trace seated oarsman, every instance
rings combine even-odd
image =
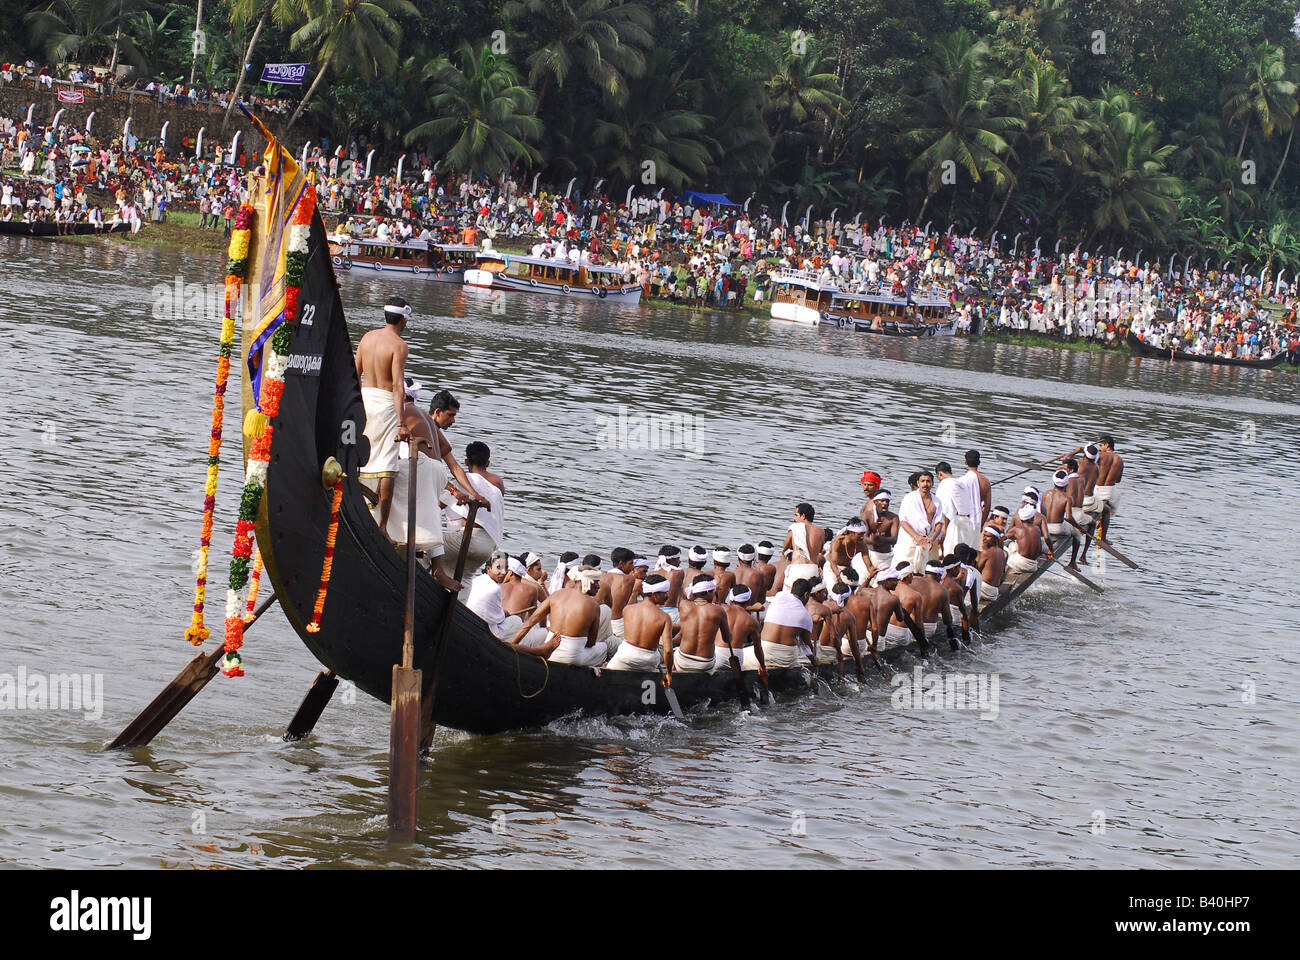
[[[1002,546],[1003,532],[990,523],[982,529],[981,549],[976,562],[982,578],[980,601],[981,609],[998,598],[999,588],[1003,581],[1007,555]]]
[[[476,493],[487,505],[486,509],[480,507],[475,516],[475,527],[487,538],[494,549],[504,542],[504,482],[499,475],[489,471],[490,461],[490,448],[480,440],[468,444],[465,453],[465,475],[471,485],[469,492]],[[469,507],[459,502],[447,506],[449,528],[462,530],[469,511]],[[474,536],[475,544],[481,537],[477,531]]]
[[[508,573],[500,585],[502,607],[506,614],[524,617],[531,613],[545,597],[545,593],[540,591],[538,584],[530,580],[527,568],[521,558],[510,556],[507,561]]]
[[[905,561],[895,567],[898,575],[898,583],[893,591],[914,621],[923,631],[928,641],[933,634],[933,625],[926,620],[924,596],[916,587],[917,581],[924,578],[924,573],[913,568],[910,563]],[[901,620],[895,626],[903,625]],[[899,635],[896,631],[895,638]]]
[[[466,606],[487,623],[490,631],[499,639],[511,641],[518,633],[523,621],[518,615],[508,615],[503,608],[503,584],[509,573],[509,562],[513,559],[504,551],[496,551],[484,571],[474,578],[470,586]],[[525,646],[538,646],[546,642],[546,630],[538,625],[520,642]]]
[[[891,629],[891,619],[896,616],[901,621],[894,641],[888,645],[907,644],[907,629],[911,630],[923,655],[928,654],[928,646],[923,631],[911,618],[892,591],[898,584],[897,570],[886,568],[878,571],[873,584],[861,586],[847,595],[843,602],[845,610],[853,616],[861,638],[881,673],[888,673],[879,655],[882,644]],[[842,650],[852,653],[852,648],[846,647],[842,640]]]
[[[980,615],[981,601],[984,595],[984,581],[978,566],[979,551],[966,544],[958,544],[953,556],[958,565],[958,573],[950,575],[964,583],[966,601],[971,630],[979,632],[980,628]]]
[[[867,526],[858,518],[852,518],[830,541],[825,550],[826,559],[822,571],[822,578],[829,586],[843,581],[843,570],[852,569],[854,557],[861,557],[861,542]]]
[[[597,602],[608,609],[611,622],[612,641],[609,645],[614,648],[623,641],[625,634],[623,615],[626,605],[634,599],[641,584],[632,574],[634,555],[630,549],[620,547],[614,549],[611,554],[612,569],[601,576],[596,596]]]
[[[669,591],[669,581],[660,574],[652,573],[647,575],[641,586],[641,598],[636,602],[627,604],[623,610],[624,638],[606,668],[613,670],[657,672],[662,668],[670,677],[673,627],[672,621],[662,609]]]
[[[643,582],[650,572],[651,562],[648,558],[640,557],[636,557],[633,561],[633,577],[639,582]]]
[[[716,581],[709,574],[697,574],[688,587],[689,600],[682,605],[679,644],[674,655],[674,666],[680,672],[691,671],[712,672],[715,665],[715,636],[721,636],[728,646],[732,645],[729,621],[723,608],[715,602]]]
[[[1039,557],[1044,554],[1044,539],[1036,521],[1037,511],[1033,505],[1027,503],[1022,505],[1015,518],[1009,525],[1002,542],[1006,555],[1006,562],[1002,586],[1013,590],[1022,580],[1036,572]],[[1050,548],[1047,553],[1051,556]]]
[[[863,647],[861,628],[855,615],[846,605],[853,593],[853,589],[848,582],[841,580],[832,587],[827,598],[826,604],[830,614],[828,625],[823,628],[820,639],[819,661],[834,659],[837,665],[839,680],[844,680],[844,657],[847,653],[854,662],[859,680],[865,680],[865,671],[861,655]]]
[[[941,624],[953,650],[958,649],[958,641],[948,592],[942,585],[945,569],[942,563],[931,563],[926,566],[924,574],[915,576],[909,584],[923,597],[923,617],[928,639],[934,641],[938,635]],[[962,639],[969,643],[969,635],[967,631],[963,631]]]
[[[599,578],[590,571],[580,571],[575,568],[568,572],[569,581],[566,587],[550,594],[523,623],[512,642],[517,649],[549,660],[554,663],[566,663],[581,666],[600,666],[606,660],[608,652],[605,644],[598,642],[600,609],[593,596],[589,596],[584,588],[584,580],[588,581],[593,592]],[[548,638],[539,646],[526,646],[524,642],[532,629],[542,623],[548,624]]]
[[[527,579],[538,587],[539,601],[547,595],[547,578],[542,563],[542,558],[537,554],[530,552],[523,557],[523,562],[527,572]]]
[[[704,567],[709,557],[708,551],[700,545],[696,545],[689,550],[688,555],[687,565],[684,571],[684,583],[691,583],[695,577],[704,573]]]
[[[969,640],[970,630],[978,631],[978,591],[976,587],[979,575],[967,571],[954,553],[945,556],[943,563],[944,575],[939,579],[940,586],[948,593],[949,611],[954,622],[960,624],[963,637]],[[961,548],[967,545],[958,543]]]
[[[993,526],[1000,534],[1004,536],[1009,524],[1011,515],[1010,509],[1004,506],[999,505],[992,508],[987,526]]]
[[[1053,549],[1062,553],[1068,541],[1071,548],[1069,567],[1076,567],[1078,551],[1084,537],[1084,531],[1075,525],[1071,512],[1071,497],[1068,491],[1069,481],[1068,470],[1058,469],[1053,475],[1053,488],[1043,494],[1041,508]]]
[[[568,574],[570,570],[577,569],[580,564],[578,553],[571,551],[561,553],[555,569],[550,576],[547,585],[548,594],[552,594],[566,588],[569,584]]]
[[[815,671],[819,667],[822,657],[822,645],[826,644],[829,655],[838,660],[842,654],[829,652],[830,647],[837,646],[834,632],[833,613],[828,603],[829,589],[827,584],[819,576],[811,582],[808,599],[804,605],[813,619],[813,629],[806,653]]]
[[[663,608],[665,613],[670,617],[674,625],[680,624],[680,605],[685,572],[680,566],[680,549],[674,546],[666,545],[660,548],[654,571],[663,574],[670,583],[669,592]]]
[[[765,590],[768,595],[778,588],[774,586],[777,575],[777,570],[772,560],[775,553],[775,546],[769,540],[760,540],[755,548],[756,557],[754,563],[754,567],[760,570],[764,575]]]
[[[1051,540],[1045,517],[1042,513],[1041,504],[1041,495],[1037,488],[1031,485],[1025,488],[1021,503],[1022,507],[1026,505],[1032,506],[1035,514],[1032,521],[1027,521],[1018,516],[1012,519],[1012,523],[1032,522],[1037,525],[1044,544],[1050,549]]]
[[[403,424],[405,403],[404,384],[408,346],[402,337],[412,311],[401,297],[392,297],[384,309],[385,326],[366,332],[358,344],[355,360],[356,373],[362,385],[362,396],[366,419],[364,434],[369,442],[369,458],[359,473],[359,481],[376,489],[378,501],[378,521],[381,529],[387,531],[394,484],[398,469],[398,445],[409,438],[409,429]]]
[[[899,528],[896,545],[892,557],[892,566],[901,569],[901,564],[906,563],[914,570],[922,570],[941,545],[944,526],[943,508],[938,499],[932,496],[933,476],[928,470],[915,473],[917,486],[904,497],[898,514]]]
[[[782,589],[787,589],[790,584],[799,579],[810,579],[819,575],[819,569],[824,560],[823,551],[825,537],[823,528],[814,524],[815,510],[810,504],[804,502],[795,506],[794,521],[788,529],[782,547],[782,556],[789,556],[789,564],[784,573]]]
[[[791,668],[799,665],[800,645],[810,645],[813,626],[812,618],[804,604],[808,597],[810,588],[809,580],[801,579],[791,584],[789,589],[772,594],[764,619],[759,644],[746,650],[745,669],[772,668]]]
[[[754,546],[747,543],[739,547],[737,553],[737,566],[734,574],[736,587],[743,586],[748,589],[750,598],[746,603],[749,610],[756,612],[762,610],[767,596],[767,579],[765,571],[760,567],[756,559],[757,554]]]
[[[728,569],[732,562],[731,552],[724,547],[716,547],[712,553],[713,567],[711,573],[717,584],[715,596],[724,597],[728,594],[736,579],[735,573]]]
[[[746,648],[752,647],[757,640],[759,629],[759,623],[747,609],[754,603],[754,594],[749,586],[737,582],[729,591],[723,609],[727,617],[730,630],[730,643],[724,640],[720,630],[715,636],[715,671],[731,669],[730,657],[735,656],[743,669]]]
[[[876,505],[876,520],[863,539],[863,545],[866,549],[866,557],[858,571],[864,583],[870,579],[866,572],[876,569],[885,569],[892,564],[892,553],[897,543],[899,524],[898,516],[890,510],[891,495],[889,491],[881,489],[872,497]]]

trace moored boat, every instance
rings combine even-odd
[[[823,312],[829,308],[837,288],[832,285],[822,283],[816,277],[804,272],[782,272],[772,277],[772,300],[769,313],[773,318],[810,325],[821,324]]]
[[[898,336],[929,337],[950,337],[954,335],[956,322],[946,298],[930,295],[912,297],[895,295],[881,291],[874,293],[835,291],[830,306],[823,315],[823,321],[843,327],[851,327],[858,331]]]
[[[1250,359],[1210,354],[1206,355],[1194,353],[1174,347],[1158,347],[1143,340],[1130,330],[1127,334],[1127,344],[1138,356],[1164,359],[1196,362],[1216,365],[1268,369],[1278,366],[1286,355],[1281,353],[1269,358]]]
[[[22,220],[0,221],[0,235],[52,237],[59,236],[78,236],[129,232],[130,224],[126,222],[111,224],[106,223],[99,227],[85,221],[57,224],[45,221],[29,222]]]
[[[565,296],[582,299],[597,299],[629,304],[639,303],[642,291],[641,285],[626,280],[622,270],[616,266],[564,259],[499,253],[494,251],[480,253],[473,266],[465,270],[464,282],[467,287]]]
[[[363,270],[415,275],[427,280],[462,283],[466,267],[474,263],[477,252],[475,246],[462,244],[440,244],[417,240],[395,242],[337,234],[329,238],[329,249],[334,266],[343,270]]]

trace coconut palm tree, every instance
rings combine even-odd
[[[922,221],[931,195],[939,188],[948,162],[965,171],[975,183],[990,181],[996,190],[1008,186],[1014,177],[1003,158],[1014,153],[1004,134],[1025,128],[1022,118],[1001,114],[993,96],[995,83],[986,65],[990,47],[962,29],[937,41],[934,65],[922,79],[919,94],[908,98],[924,118],[924,124],[909,131],[904,139],[923,148],[908,167],[907,176],[925,175],[928,191],[918,219]]]
[[[239,67],[235,86],[223,122],[223,130],[237,102],[244,83],[245,65],[251,63],[254,49],[268,20],[283,29],[294,30],[305,21],[307,12],[306,0],[228,0],[229,14],[232,25],[245,31],[249,24],[255,22],[254,28]]]
[[[615,0],[509,0],[502,10],[511,21],[524,25],[535,46],[526,59],[528,83],[538,91],[539,101],[545,99],[552,85],[561,89],[575,70],[598,88],[611,104],[621,107],[628,99],[628,80],[641,76],[645,68],[645,53],[654,46],[652,14],[640,4]]]
[[[824,72],[821,45],[809,36],[788,34],[784,40],[772,73],[766,84],[768,99],[767,112],[776,118],[776,126],[772,136],[774,149],[780,150],[783,137],[789,132],[796,131],[810,123],[830,120],[843,114],[849,103],[838,91],[841,81],[835,72]]]
[[[398,17],[418,18],[419,12],[409,0],[307,0],[307,21],[292,34],[290,45],[293,50],[312,50],[318,67],[316,76],[285,129],[293,126],[328,71],[351,69],[364,79],[393,71],[398,64],[398,47],[403,33]]]
[[[1167,164],[1176,149],[1174,144],[1160,144],[1156,122],[1144,120],[1133,111],[1111,113],[1089,176],[1098,192],[1098,200],[1092,216],[1093,228],[1099,232],[1114,230],[1121,232],[1140,231],[1157,240],[1164,240],[1163,224],[1171,219],[1177,210],[1177,199],[1182,191],[1182,182],[1167,171]]]
[[[1230,123],[1242,123],[1242,133],[1236,157],[1241,158],[1252,121],[1257,121],[1261,132],[1266,137],[1271,137],[1283,116],[1288,117],[1295,115],[1297,93],[1300,89],[1289,76],[1283,47],[1264,41],[1255,48],[1248,60],[1241,80],[1225,88],[1224,117]]]
[[[52,63],[63,63],[75,58],[89,60],[110,55],[110,70],[115,70],[119,58],[124,58],[141,70],[146,69],[148,65],[133,36],[133,19],[139,12],[157,7],[149,0],[53,0],[24,16],[32,44],[42,49]]]
[[[519,160],[536,161],[540,157],[531,143],[542,135],[542,124],[535,114],[537,99],[532,90],[519,84],[518,72],[503,56],[492,53],[487,43],[476,52],[467,42],[457,50],[454,61],[444,56],[427,64],[422,75],[430,94],[429,107],[435,118],[418,125],[405,136],[406,144],[423,143],[442,155],[455,170],[493,175],[509,169]]]

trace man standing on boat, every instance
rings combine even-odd
[[[403,298],[393,296],[384,307],[385,326],[369,331],[361,338],[357,348],[355,364],[357,374],[362,383],[362,395],[366,417],[364,434],[369,442],[369,458],[360,472],[360,480],[377,485],[379,525],[386,533],[398,466],[398,444],[410,439],[410,430],[404,423],[405,391],[405,366],[409,348],[401,336],[413,311]]]
[[[976,521],[976,529],[980,528],[987,523],[991,505],[991,483],[980,471],[981,456],[978,450],[973,449],[966,451],[964,458],[967,468],[967,474],[960,479],[964,482],[971,483],[973,479],[974,492],[978,493],[978,507]],[[978,547],[979,537],[976,533],[974,541],[969,544],[973,547]]]
[[[928,471],[921,471],[916,476],[916,489],[911,490],[903,499],[899,513],[899,530],[891,564],[897,568],[906,561],[914,571],[923,569],[941,544],[944,525],[943,506],[931,493],[935,477]]]
[[[975,523],[982,518],[978,477],[968,470],[961,479],[954,477],[949,462],[940,461],[935,469],[939,480],[935,495],[943,505],[945,517],[950,515],[950,521],[946,528],[943,543],[944,554],[952,552],[958,542],[973,546],[978,542]]]
[[[1102,509],[1097,534],[1098,538],[1104,540],[1110,520],[1117,510],[1119,502],[1119,492],[1117,488],[1122,479],[1124,466],[1123,460],[1115,450],[1114,438],[1108,434],[1099,437],[1099,458],[1098,465],[1099,475],[1095,489],[1096,500]]]

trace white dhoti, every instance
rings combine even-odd
[[[525,648],[533,648],[542,646],[550,639],[551,635],[547,629],[541,624],[532,628],[519,642],[518,646]],[[513,636],[509,634],[502,638],[508,640],[513,640]]]
[[[923,547],[919,544],[904,530],[900,527],[895,548],[893,552],[890,565],[896,567],[901,563],[908,562],[915,573],[921,574],[930,558],[931,550]]]
[[[445,539],[438,495],[446,483],[446,470],[441,460],[433,460],[421,453],[418,463],[416,481],[416,498],[417,502],[415,540],[417,550],[425,551],[429,556],[440,557],[445,551]],[[408,520],[407,511],[409,484],[409,461],[402,460],[395,476],[393,499],[389,510],[387,534],[396,544],[405,544],[408,534]],[[377,523],[379,519],[379,506],[369,508]]]
[[[597,635],[598,642],[605,643],[610,653],[614,652],[617,643],[611,643],[613,639],[612,614],[611,608],[605,604],[600,604],[600,616]]]
[[[1092,494],[1088,494],[1084,496],[1082,504],[1082,509],[1090,518],[1094,518],[1100,514],[1102,507],[1097,499],[1095,492]]]
[[[1007,574],[1017,578],[1033,573],[1037,568],[1037,561],[1025,558],[1019,551],[1017,543],[1013,541],[1005,547],[1007,558],[1005,570]]]
[[[981,603],[988,603],[997,599],[999,595],[999,588],[986,582],[980,584],[979,592]]]
[[[943,544],[943,551],[945,555],[953,553],[955,546],[959,543],[964,543],[978,549],[979,541],[972,518],[965,515],[959,515],[948,525]]]
[[[470,538],[463,576],[475,574],[484,566],[497,547],[490,534],[483,528],[476,525]],[[444,535],[444,553],[439,559],[442,568],[449,578],[454,576],[464,534],[464,528],[448,528]]]
[[[715,656],[701,657],[684,653],[679,649],[674,652],[673,667],[676,672],[712,672],[715,665]]]
[[[714,653],[714,666],[712,672],[716,673],[721,671],[730,669],[731,648],[724,646],[716,646]],[[745,648],[735,648],[735,654],[744,670]]]
[[[958,606],[950,604],[950,616],[955,628],[960,628],[962,621],[962,611]]]
[[[895,647],[905,646],[911,641],[912,637],[910,630],[905,626],[900,624],[890,622],[887,627],[884,635],[878,639],[877,651],[889,649]]]
[[[629,643],[622,643],[605,669],[615,670],[649,672],[657,672],[662,662],[661,651],[657,648],[648,650]]]
[[[789,592],[793,583],[801,579],[811,579],[817,576],[819,572],[818,567],[811,563],[789,563],[786,568],[784,574],[782,591]]]
[[[924,624],[924,635],[928,641],[934,640],[938,634],[942,621],[938,620],[932,623],[928,622]]]
[[[1104,510],[1108,511],[1113,515],[1117,512],[1118,500],[1119,500],[1118,491],[1115,486],[1107,486],[1097,485],[1095,488],[1095,496],[1100,510]]]
[[[834,663],[838,660],[836,648],[833,646],[827,646],[819,644],[817,656],[820,663],[824,663],[829,662]]]
[[[395,409],[392,391],[369,387],[361,389],[366,419],[364,434],[370,445],[369,459],[359,472],[360,480],[372,480],[395,477],[398,471],[399,446],[397,441],[398,417]]]
[[[614,649],[624,641],[625,637],[625,622],[622,617],[617,619],[612,619],[610,624],[612,633],[612,641],[608,641],[611,649]]]
[[[834,563],[828,559],[823,565],[821,573],[823,581],[829,587],[843,580],[842,570],[846,568]],[[861,576],[861,570],[858,575]]]
[[[1084,530],[1090,524],[1092,519],[1083,507],[1073,507],[1071,511],[1071,517],[1076,527]],[[1080,539],[1083,534],[1076,533],[1076,539]]]
[[[845,636],[840,643],[840,647],[842,654],[846,657],[854,657],[854,649],[853,644],[849,636]],[[869,644],[869,633],[867,637],[864,641],[859,641],[859,648],[858,653],[865,653],[867,645]]]
[[[580,666],[600,666],[607,658],[607,646],[603,643],[597,643],[590,647],[586,646],[588,637],[575,637],[563,635],[559,646],[552,653],[549,660],[554,663],[565,663]]]
[[[768,641],[761,641],[767,668],[788,668],[798,666],[800,662],[799,652],[795,646],[776,643]],[[760,667],[753,647],[746,647],[745,652],[743,670],[755,670]]]
[[[874,551],[869,549],[868,554],[870,560],[873,567],[877,569],[886,569],[891,565],[892,559],[891,553]],[[865,564],[863,568],[858,572],[865,573]]]

